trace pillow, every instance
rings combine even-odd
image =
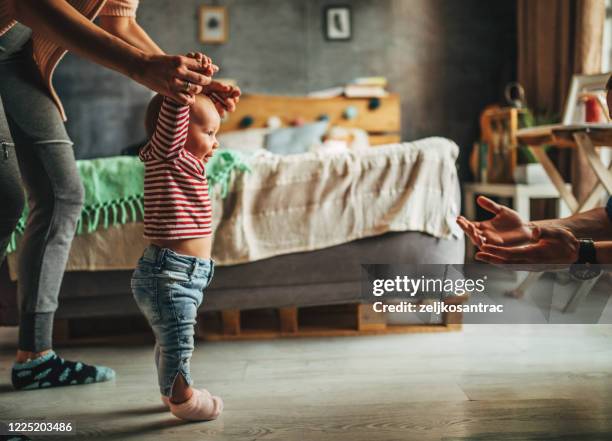
[[[338,126],[332,126],[329,130],[326,136],[329,139],[342,140],[346,140],[349,149],[357,150],[370,147],[368,133],[364,130],[360,128],[354,128]]]
[[[370,148],[369,137],[368,133],[364,130],[359,128],[349,128],[349,132],[352,136],[352,141],[349,145],[349,149],[350,148],[354,150],[362,149],[366,149]]]
[[[233,131],[219,134],[217,137],[220,145],[219,149],[227,149],[241,152],[246,155],[254,154],[256,151],[264,147],[264,138],[271,130],[267,128],[257,128],[251,129]]]
[[[311,147],[309,151],[311,152],[330,153],[344,153],[348,151],[349,145],[345,140],[328,139],[323,142]]]
[[[328,121],[320,121],[314,123],[306,124],[302,126],[282,128],[271,131],[265,138],[265,148],[274,153],[284,155],[303,153],[309,151],[311,147],[320,144],[322,136],[325,134],[329,123]]]

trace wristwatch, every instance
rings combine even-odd
[[[569,272],[571,276],[579,280],[588,280],[600,275],[602,271],[600,267],[597,264],[595,242],[591,239],[580,239],[579,242],[578,258],[576,262],[570,266]]]

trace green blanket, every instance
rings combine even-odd
[[[141,220],[144,214],[144,165],[137,157],[125,156],[112,157],[90,160],[81,160],[76,162],[85,190],[85,199],[82,213],[77,225],[77,234],[90,233],[102,228],[107,228],[111,225],[122,224]],[[250,170],[240,154],[229,150],[223,150],[215,154],[206,165],[206,171],[211,193],[215,187],[220,187],[221,195],[223,199],[227,194],[232,172],[235,170],[243,172]],[[28,211],[26,207],[11,238],[7,251],[8,253],[15,252],[18,238],[24,233]]]

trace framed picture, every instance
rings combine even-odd
[[[324,35],[327,40],[334,41],[346,41],[352,39],[352,15],[350,6],[345,6],[335,5],[333,6],[327,6],[324,10]]]
[[[606,88],[606,84],[610,77],[611,73],[603,73],[605,74],[583,75],[573,75],[570,90],[566,101],[562,124],[569,125],[575,123],[584,122],[583,107],[579,105],[581,98],[586,94],[596,96],[602,107],[607,110],[607,106],[605,102]]]
[[[201,6],[199,10],[199,38],[200,42],[205,43],[221,44],[226,42],[228,38],[228,31],[229,27],[227,10],[226,7],[221,7]]]

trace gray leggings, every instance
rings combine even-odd
[[[19,24],[0,37],[0,262],[4,260],[6,247],[24,206],[24,188],[30,210],[25,233],[20,246],[18,285],[20,316],[19,350],[38,352],[51,348],[52,325],[59,291],[71,243],[83,203],[83,189],[76,166],[73,149],[59,112],[45,86],[33,59],[29,28]]]

